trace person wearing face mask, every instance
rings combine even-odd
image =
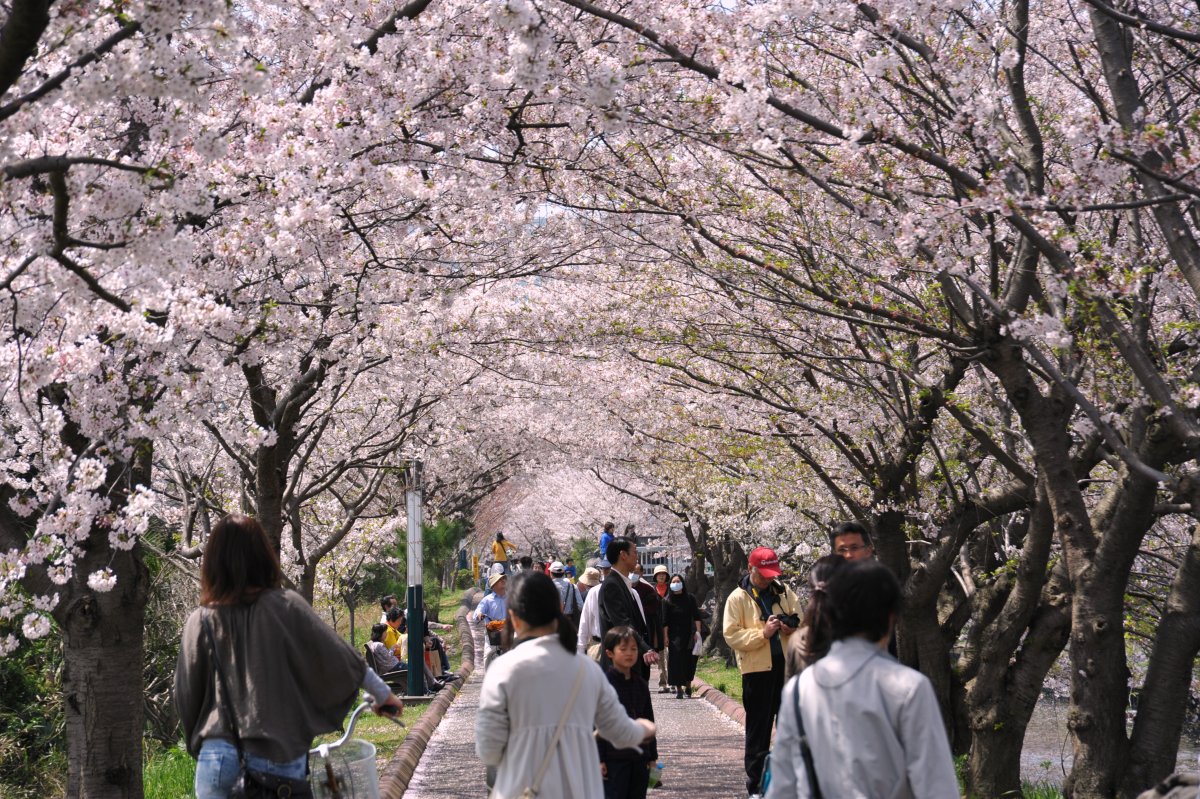
[[[662,603],[663,638],[667,643],[667,682],[676,692],[676,699],[682,699],[685,692],[689,696],[693,695],[691,684],[695,676],[698,657],[692,654],[695,644],[700,637],[701,615],[696,601],[686,590],[683,575],[675,574],[670,577],[667,594]]]

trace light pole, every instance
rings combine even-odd
[[[424,621],[422,578],[423,545],[422,538],[422,466],[420,460],[415,459],[408,462],[406,492],[407,526],[407,580],[408,670],[408,696],[420,696],[425,694],[423,629]]]

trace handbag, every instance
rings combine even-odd
[[[239,759],[239,773],[228,795],[232,799],[310,799],[312,795],[311,788],[307,780],[281,776],[250,768],[247,763],[234,712],[230,704],[230,696],[208,616],[203,614],[202,622],[209,644],[221,692],[223,712],[229,721]]]
[[[800,685],[797,677],[797,685],[794,694],[794,708],[798,726],[802,760],[804,765],[812,799],[823,799],[816,773],[811,750],[804,727],[800,706]],[[759,794],[766,796],[772,778],[771,769],[772,753],[768,753],[761,778]]]
[[[563,729],[578,696],[587,668],[587,664],[581,664],[578,670],[570,696],[564,706],[553,736],[531,784],[522,791],[519,799],[535,799],[540,791],[541,785],[555,751]]]

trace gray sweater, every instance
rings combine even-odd
[[[279,762],[294,760],[307,752],[314,736],[339,729],[364,680],[367,665],[359,654],[319,617],[299,594],[283,589],[265,591],[251,604],[196,609],[185,623],[175,679],[175,699],[189,752],[196,757],[204,738],[234,739],[221,700],[216,694],[218,683],[202,621],[203,614],[209,614],[229,690],[240,736],[247,752]]]

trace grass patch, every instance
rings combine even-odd
[[[740,673],[735,666],[726,666],[724,660],[720,658],[701,657],[698,662],[696,676],[700,679],[708,683],[718,690],[740,703],[742,699],[742,682]]]
[[[176,747],[166,748],[147,742],[143,776],[143,784],[146,799],[177,799],[191,796],[194,784],[195,762],[180,742]]]
[[[357,723],[352,737],[368,741],[376,746],[377,764],[381,771],[403,742],[412,726],[428,707],[428,703],[406,705],[401,717],[405,727],[398,726],[391,720],[379,717],[368,711],[364,712]],[[332,743],[341,737],[340,731],[317,737],[313,743],[313,748],[322,743]],[[349,722],[349,715],[343,723]]]

